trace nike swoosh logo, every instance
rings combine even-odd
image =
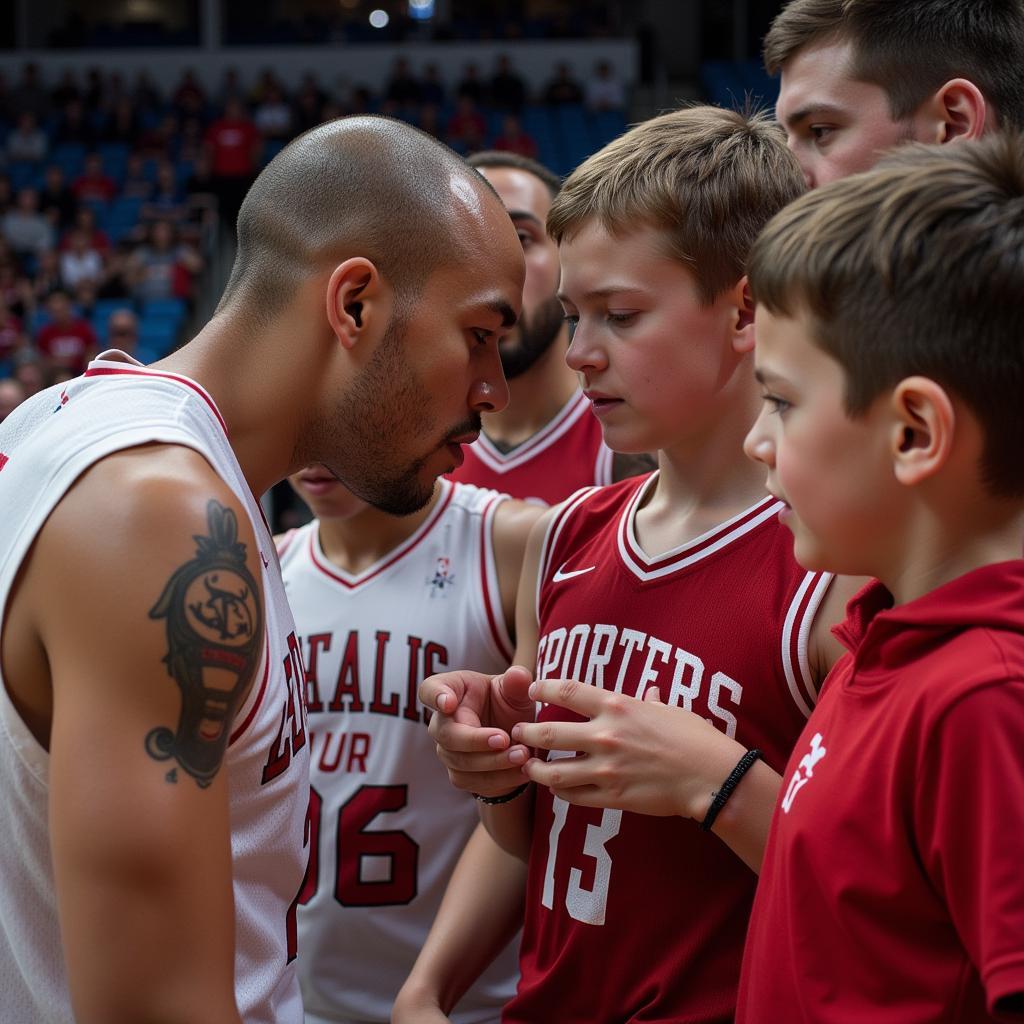
[[[565,581],[588,573],[596,569],[596,564],[579,570],[565,571],[565,564],[563,564],[555,573],[552,577],[552,582],[555,583]]]

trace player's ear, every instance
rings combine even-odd
[[[918,375],[902,380],[893,390],[890,400],[890,411],[892,415],[890,449],[896,479],[906,486],[915,486],[932,476],[948,463],[953,447],[956,428],[956,415],[952,400],[944,388],[933,380]]]
[[[351,349],[365,332],[369,321],[373,318],[384,299],[384,288],[381,276],[373,262],[364,257],[352,257],[337,265],[329,278],[326,296],[326,309],[328,321],[335,335],[344,347]]]
[[[927,140],[942,144],[958,139],[978,140],[984,134],[988,116],[988,107],[984,96],[978,86],[966,79],[957,78],[948,81],[934,93],[927,103],[932,118],[933,128],[930,133],[933,137]]]
[[[734,319],[733,328],[733,348],[739,354],[744,355],[754,350],[754,304],[747,276],[743,276],[731,290],[733,298]]]

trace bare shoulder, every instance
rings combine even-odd
[[[521,552],[525,547],[526,542],[534,523],[546,513],[545,507],[516,499],[509,499],[500,503],[495,511],[494,530],[494,541],[497,546],[517,548]]]
[[[52,721],[95,722],[103,715],[109,726],[131,734],[151,759],[179,765],[201,785],[208,785],[219,768],[233,716],[248,690],[262,654],[263,612],[259,552],[248,516],[238,499],[201,456],[187,448],[150,445],[114,454],[92,466],[69,490],[41,529],[17,599],[27,630],[46,654],[43,677],[15,672],[17,684],[30,699],[42,695],[52,702]],[[11,652],[4,645],[5,670]]]

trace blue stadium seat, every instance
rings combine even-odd
[[[152,323],[163,322],[172,324],[175,329],[179,328],[187,316],[187,306],[184,300],[177,298],[169,298],[167,299],[151,299],[144,302],[142,308],[142,320],[146,323]]]

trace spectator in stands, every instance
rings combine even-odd
[[[133,311],[127,308],[121,308],[113,311],[110,315],[107,322],[107,336],[109,347],[120,350],[129,355],[136,355],[138,340],[139,328],[138,319]]]
[[[144,224],[161,219],[177,222],[183,221],[188,216],[188,203],[186,194],[178,181],[175,165],[167,160],[158,163],[156,186],[148,202],[144,204],[141,210],[141,220]]]
[[[0,423],[18,407],[27,397],[24,386],[16,379],[9,377],[0,378]]]
[[[144,202],[152,197],[154,190],[154,185],[147,173],[145,160],[140,152],[135,151],[130,153],[125,164],[125,174],[119,192],[120,198],[137,199]]]
[[[40,254],[31,273],[29,294],[30,298],[29,305],[33,308],[44,306],[47,298],[53,291],[63,287],[60,270],[60,250],[49,248]]]
[[[444,138],[444,129],[440,121],[440,112],[438,107],[432,104],[425,104],[420,107],[417,123],[419,128],[423,131],[439,139]]]
[[[14,205],[14,193],[10,179],[6,174],[0,173],[0,220]]]
[[[508,113],[503,119],[503,125],[501,134],[492,144],[492,149],[515,153],[533,159],[537,159],[538,147],[534,138],[523,130],[518,116]]]
[[[62,73],[57,84],[50,94],[51,103],[56,109],[61,109],[72,100],[81,98],[81,90],[78,84],[77,73],[73,68],[66,68]]]
[[[583,102],[583,91],[578,81],[573,78],[569,64],[559,63],[556,67],[555,76],[547,85],[544,91],[544,102],[549,105],[579,104]]]
[[[99,67],[94,65],[86,71],[86,81],[81,99],[88,110],[93,111],[99,110],[103,105],[105,98],[106,90],[103,73]]]
[[[392,102],[403,108],[412,108],[421,101],[420,84],[413,74],[407,58],[401,57],[395,61],[391,76],[386,84],[384,92],[384,99]]]
[[[75,144],[88,148],[96,142],[96,134],[91,122],[91,117],[81,99],[72,99],[61,110],[55,134],[55,143],[60,144]]]
[[[437,64],[431,63],[425,67],[420,83],[420,103],[425,106],[429,105],[439,108],[444,105],[446,97],[446,90]]]
[[[456,98],[468,97],[477,105],[483,101],[485,90],[484,85],[479,76],[478,66],[474,63],[469,63],[464,66],[463,74],[456,87]]]
[[[586,106],[593,111],[615,110],[624,110],[626,105],[625,89],[623,84],[615,75],[613,65],[608,61],[599,61],[595,66],[594,72],[586,85]]]
[[[202,268],[202,259],[192,247],[181,243],[175,226],[166,221],[157,221],[149,227],[149,240],[131,253],[127,272],[133,298],[139,303],[154,299],[180,298],[190,300],[192,296],[192,279]]]
[[[90,205],[80,205],[76,209],[72,228],[82,230],[88,235],[90,247],[95,248],[106,257],[111,252],[111,240],[104,230],[98,227],[95,210]],[[69,245],[70,231],[64,234],[61,240],[61,247],[65,248]]]
[[[40,212],[38,194],[34,188],[27,187],[18,190],[15,207],[7,212],[0,223],[0,230],[18,258],[23,260],[26,256],[34,259],[47,249],[51,249],[55,245],[56,237],[54,230],[48,219]]]
[[[24,65],[21,77],[11,93],[9,110],[21,113],[29,112],[34,115],[38,123],[43,123],[49,112],[50,105],[49,98],[43,85],[38,64],[30,61]]]
[[[105,173],[102,155],[93,152],[86,155],[83,172],[71,185],[72,192],[79,203],[108,203],[118,192],[117,183]]]
[[[151,129],[143,134],[138,141],[137,148],[146,158],[172,158],[176,151],[179,132],[179,117],[173,112],[167,112],[162,115]]]
[[[0,245],[0,299],[10,311],[24,322],[35,306],[34,296],[31,283],[13,252],[4,240]]]
[[[119,143],[130,147],[136,145],[141,133],[141,127],[135,104],[129,96],[122,96],[115,101],[104,120],[100,135],[103,140],[110,143]]]
[[[274,83],[267,88],[261,101],[257,104],[253,114],[253,123],[265,140],[286,140],[291,138],[293,133],[293,113],[291,105],[287,101],[281,87]]]
[[[140,116],[151,111],[157,110],[162,104],[160,93],[146,70],[142,70],[137,73],[131,93],[131,97],[137,112]]]
[[[171,97],[171,105],[178,114],[182,116],[193,114],[203,117],[206,107],[206,93],[196,76],[194,69],[189,68],[184,71]]]
[[[88,362],[95,354],[97,349],[97,338],[90,324],[78,315],[73,306],[69,294],[62,290],[56,290],[47,298],[47,308],[51,319],[38,330],[36,337],[36,348],[43,357],[51,373],[66,371],[76,374],[83,373]]]
[[[244,89],[237,67],[231,66],[224,71],[218,96],[218,104],[222,109],[229,99],[244,100]]]
[[[228,100],[223,116],[212,123],[207,130],[206,143],[210,158],[215,190],[226,225],[233,230],[241,202],[259,167],[262,144],[259,134],[240,101]]]
[[[26,346],[15,356],[13,376],[21,385],[27,398],[47,386],[49,382],[44,363],[39,355],[33,348]]]
[[[176,148],[172,148],[168,156],[179,161],[193,162],[205,148],[205,124],[201,118],[192,115],[182,118],[179,135],[176,141]]]
[[[524,79],[513,69],[510,59],[507,55],[502,55],[498,58],[496,71],[490,82],[489,94],[491,104],[498,110],[518,114],[526,101],[526,85]]]
[[[62,167],[52,163],[45,168],[43,185],[39,193],[39,209],[50,221],[58,235],[71,226],[77,207],[77,201],[72,191],[66,184]]]
[[[486,132],[486,123],[475,102],[470,95],[460,95],[457,101],[456,109],[449,121],[446,130],[446,140],[450,146],[460,153],[468,154],[483,148]]]
[[[9,375],[13,370],[14,359],[25,346],[26,340],[22,320],[11,311],[2,297],[0,297],[0,376]]]
[[[294,128],[297,135],[322,123],[322,115],[323,103],[319,89],[314,87],[304,86],[296,94]]]
[[[60,254],[60,276],[62,287],[75,294],[83,284],[91,284],[94,289],[99,287],[103,280],[105,272],[104,255],[90,244],[91,240],[86,232],[81,229],[74,229],[69,236],[69,244]]]
[[[39,163],[45,159],[49,148],[49,141],[47,135],[40,126],[35,115],[30,111],[23,111],[18,117],[16,128],[7,136],[6,149],[7,160],[13,162],[22,161]]]

